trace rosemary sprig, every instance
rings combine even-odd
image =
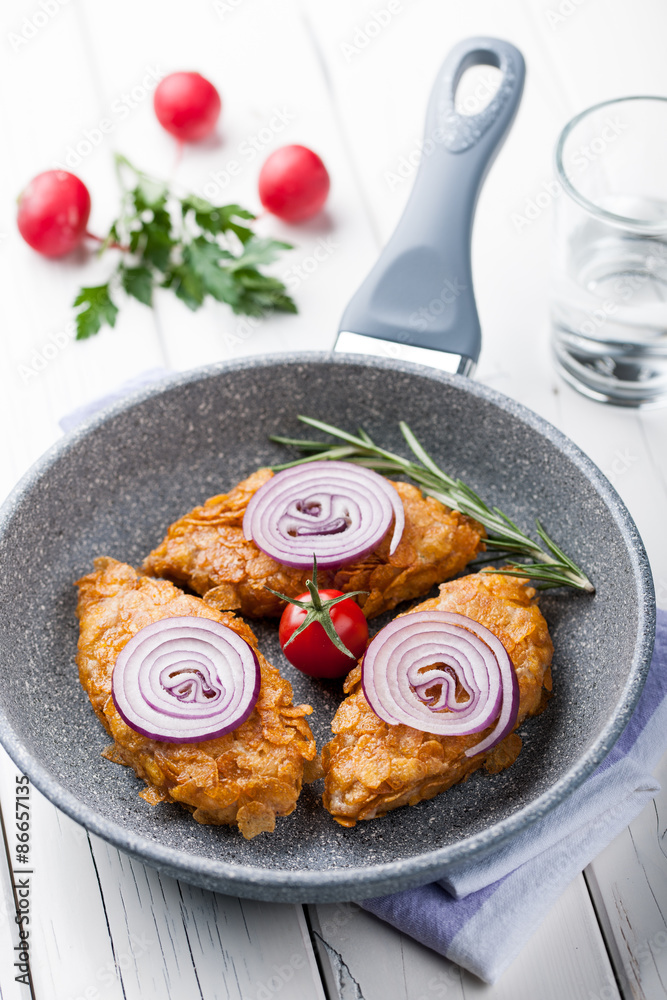
[[[529,577],[537,583],[538,589],[566,586],[594,594],[595,588],[583,571],[575,564],[546,532],[540,521],[536,519],[536,531],[542,544],[525,533],[497,507],[489,507],[479,495],[461,480],[450,476],[436,464],[417,439],[406,423],[400,421],[400,428],[407,444],[418,462],[412,461],[378,446],[362,428],[356,436],[324,422],[301,415],[300,420],[307,425],[341,440],[346,444],[339,445],[324,441],[303,440],[274,435],[271,440],[307,452],[307,457],[272,467],[276,471],[309,462],[325,460],[343,460],[350,461],[386,474],[403,474],[419,484],[425,494],[432,496],[447,506],[475,519],[485,527],[488,536],[485,540],[487,547],[507,555],[523,556],[532,561],[524,563],[512,561],[509,566],[493,571],[507,575]]]

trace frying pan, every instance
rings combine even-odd
[[[526,408],[458,373],[471,371],[479,350],[479,330],[470,277],[470,226],[478,188],[517,108],[524,64],[515,48],[493,39],[474,39],[456,48],[437,80],[427,125],[434,142],[398,231],[344,316],[340,332],[357,335],[362,353],[286,355],[220,364],[162,381],[95,416],[47,453],[21,482],[0,512],[0,739],[17,765],[52,802],[96,834],[153,867],[207,888],[259,899],[297,901],[363,898],[425,882],[459,863],[488,851],[548,812],[584,780],[611,749],[638,699],[651,656],[655,624],[652,582],[646,555],[632,519],[608,481],[571,441]],[[77,639],[74,580],[90,570],[93,557],[104,553],[136,565],[161,538],[168,524],[205,497],[223,491],[258,467],[285,459],[285,452],[269,441],[269,434],[303,435],[300,412],[352,429],[360,425],[391,450],[404,448],[396,422],[405,419],[436,460],[530,530],[538,513],[550,534],[579,562],[598,588],[594,596],[557,590],[540,600],[555,644],[554,696],[543,714],[520,727],[524,747],[515,765],[498,775],[477,774],[436,799],[342,830],[321,807],[318,785],[305,787],[294,814],[278,821],[276,832],[246,841],[231,827],[202,827],[176,805],[148,806],[137,794],[142,784],[128,771],[99,756],[108,741],[78,683],[73,661]],[[315,681],[290,668],[280,653],[275,622],[253,622],[263,652],[293,683],[295,699],[314,705],[313,729],[321,747],[341,696],[340,683]],[[505,76],[487,116],[460,125],[452,97],[465,65],[482,61],[498,65]],[[381,352],[397,348],[400,357],[368,357],[369,345]],[[439,368],[413,363],[414,356],[439,360]]]

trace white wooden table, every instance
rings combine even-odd
[[[481,196],[474,238],[474,272],[485,341],[477,377],[532,407],[573,437],[610,477],[634,515],[652,560],[659,606],[667,607],[667,411],[627,412],[590,403],[556,380],[548,356],[548,313],[551,153],[558,130],[572,114],[603,98],[634,93],[667,93],[667,8],[656,0],[442,0],[199,0],[185,5],[174,0],[5,0],[0,33],[0,304],[0,492],[3,496],[40,453],[59,437],[58,418],[151,367],[182,369],[243,354],[331,347],[341,310],[391,231],[409,191],[428,93],[439,64],[453,43],[469,34],[495,34],[515,42],[527,56],[528,80],[520,115]],[[501,981],[491,988],[351,905],[290,906],[251,902],[216,895],[161,877],[88,834],[32,791],[31,987],[16,982],[17,927],[9,872],[0,858],[0,997],[64,1000],[261,999],[421,1000],[467,997],[560,1000],[667,997],[667,793],[663,793],[569,888]],[[92,231],[106,228],[118,201],[110,154],[118,148],[142,167],[213,198],[258,207],[255,178],[267,152],[285,142],[303,142],[319,151],[331,171],[333,187],[326,215],[296,229],[264,217],[261,229],[299,244],[282,267],[299,307],[299,315],[248,324],[214,303],[194,315],[164,292],[152,312],[135,302],[124,305],[116,327],[85,343],[72,343],[70,303],[77,287],[101,281],[109,265],[88,257],[48,263],[23,245],[14,226],[15,196],[32,175],[61,162],[83,178],[93,196]],[[188,149],[176,166],[174,144],[154,121],[151,102],[155,77],[177,69],[197,69],[216,83],[224,99],[218,139]],[[17,770],[0,752],[0,804],[13,813]],[[112,122],[112,131],[97,133],[102,118]],[[240,164],[236,177],[228,178],[231,160]]]

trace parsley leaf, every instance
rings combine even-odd
[[[123,192],[121,214],[112,224],[99,253],[112,249],[121,252],[120,260],[106,285],[80,289],[74,305],[83,307],[76,316],[77,340],[96,334],[104,323],[114,327],[118,309],[110,294],[116,288],[148,306],[152,306],[154,286],[168,288],[193,311],[201,306],[207,295],[230,306],[235,313],[260,317],[271,311],[297,312],[296,307],[279,278],[262,273],[262,268],[275,262],[281,251],[292,248],[286,243],[256,236],[249,224],[256,216],[237,204],[218,206],[192,193],[180,198],[161,180],[152,177],[133,167],[124,156],[116,154],[116,165]],[[125,183],[129,173],[132,179],[131,187]]]
[[[171,288],[175,293],[192,311],[196,311],[203,302],[206,291],[202,279],[191,267],[188,263],[184,262],[172,268],[162,283],[162,287]]]
[[[114,328],[118,309],[111,299],[109,293],[109,283],[100,286],[82,287],[73,304],[75,306],[86,306],[76,316],[77,339],[85,339],[97,333],[104,323]]]
[[[267,238],[254,237],[244,245],[243,252],[233,265],[234,269],[240,268],[255,267],[272,263],[276,260],[281,249],[292,249],[292,245],[281,241],[277,241]]]
[[[238,205],[234,204],[216,207],[211,203],[197,196],[190,195],[182,200],[182,214],[184,218],[192,211],[195,220],[202,230],[213,235],[223,234],[230,231],[234,232],[243,245],[253,238],[252,230],[231,220],[233,219],[253,220],[255,217],[252,213]]]
[[[234,311],[259,316],[270,310],[275,310],[296,313],[296,306],[290,297],[284,294],[284,285],[277,279],[262,274],[255,269],[249,268],[242,270],[236,271],[235,276],[241,289],[240,301]]]
[[[119,272],[122,286],[127,293],[146,305],[151,306],[152,302],[153,276],[149,268],[142,266],[131,268],[121,265]]]
[[[233,306],[238,300],[238,292],[234,278],[230,271],[220,264],[224,261],[234,260],[233,255],[219,246],[220,245],[201,236],[192,241],[184,250],[184,262],[199,276],[206,291],[219,301],[228,303]]]
[[[169,228],[151,222],[146,224],[142,228],[138,245],[141,249],[141,256],[149,263],[163,273],[168,270],[173,249],[178,242],[171,237]]]

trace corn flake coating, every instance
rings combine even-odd
[[[270,469],[261,469],[226,494],[213,497],[171,525],[164,540],[145,560],[143,571],[187,586],[206,598],[207,603],[221,610],[236,610],[248,617],[279,616],[286,604],[266,590],[266,585],[291,598],[306,591],[306,581],[313,572],[282,565],[260,551],[254,543],[244,538],[242,527],[243,516],[251,497],[273,474]],[[483,547],[484,529],[475,521],[447,508],[432,497],[424,498],[416,487],[402,482],[393,482],[405,509],[405,526],[401,540],[394,553],[389,555],[391,528],[377,549],[361,559],[335,570],[322,570],[317,573],[320,588],[335,588],[344,592],[362,590],[370,592],[357,598],[367,618],[372,618],[404,601],[423,596],[437,583],[455,576]]]
[[[275,830],[275,817],[289,815],[294,809],[304,780],[313,780],[319,772],[314,738],[305,717],[313,711],[309,705],[293,705],[291,685],[263,657],[248,626],[232,614],[219,613],[197,597],[185,595],[171,583],[139,576],[132,567],[106,557],[95,560],[95,571],[78,581],[80,631],[77,660],[80,680],[97,715],[115,743],[104,754],[111,760],[131,767],[148,785],[141,794],[149,803],[178,802],[193,813],[194,819],[203,824],[235,824],[248,840],[262,832]],[[141,628],[161,619],[185,615],[207,618],[230,627],[252,646],[260,662],[262,687],[252,715],[238,728],[216,739],[190,744],[176,744],[151,740],[129,727],[120,716],[111,697],[113,665],[122,648]]]
[[[481,767],[496,774],[512,764],[521,750],[521,738],[513,731],[496,746],[475,756],[465,757],[465,750],[477,744],[492,728],[466,736],[444,736],[429,734],[404,725],[387,725],[371,710],[361,686],[361,667],[357,665],[345,681],[346,697],[332,721],[333,740],[321,751],[325,778],[324,806],[342,826],[351,827],[359,820],[377,818],[396,808],[436,796]],[[542,710],[551,687],[550,667],[553,647],[544,618],[534,602],[535,592],[525,580],[492,573],[477,573],[441,585],[439,596],[412,608],[412,612],[440,610],[465,615],[487,627],[502,641],[514,665],[519,683],[520,703],[517,724]]]

